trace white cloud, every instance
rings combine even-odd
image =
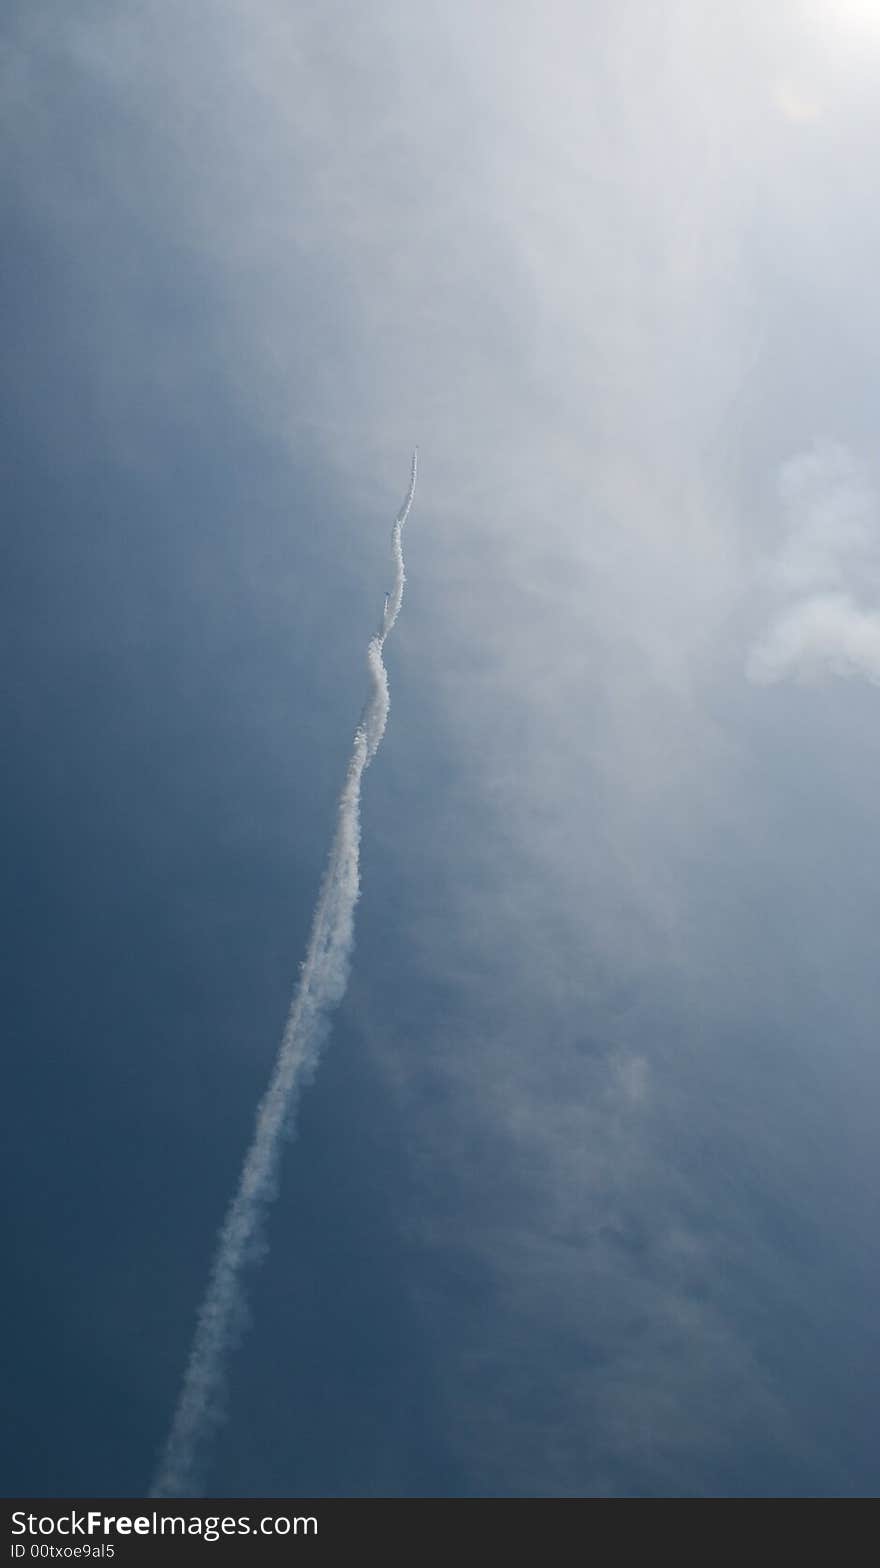
[[[750,654],[747,666],[748,677],[759,684],[770,684],[792,676],[804,680],[815,679],[826,672],[841,676],[861,675],[880,685],[880,611],[864,611],[846,594],[813,595],[797,603],[780,616]]]
[[[767,569],[767,581],[782,603],[747,658],[747,676],[760,685],[793,677],[808,681],[826,673],[844,676],[859,675],[880,682],[880,610],[862,607],[854,596],[856,588],[875,593],[880,585],[880,516],[876,496],[856,458],[842,446],[829,444],[811,449],[786,463],[780,473],[778,490],[786,512],[786,539]]]

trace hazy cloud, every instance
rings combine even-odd
[[[95,386],[102,450],[162,465],[161,432],[198,417],[221,485],[233,478],[209,406],[189,396],[195,364],[285,469],[283,519],[265,548],[260,474],[246,474],[234,557],[272,634],[250,702],[266,768],[295,782],[281,818],[305,850],[302,803],[359,697],[347,675],[326,686],[323,650],[359,647],[358,606],[387,587],[377,516],[411,444],[420,442],[424,475],[409,557],[409,611],[393,656],[396,717],[372,791],[364,902],[348,1017],[383,1088],[407,1165],[393,1204],[414,1245],[400,1293],[419,1301],[445,1402],[446,1431],[477,1491],[636,1491],[845,1485],[860,1454],[842,1342],[865,1350],[869,1329],[840,1333],[873,1241],[863,1196],[876,1185],[875,1129],[864,1130],[874,1082],[877,795],[856,684],[838,693],[833,747],[817,710],[804,737],[795,690],[783,688],[767,730],[755,684],[818,670],[876,673],[880,590],[873,483],[853,453],[870,451],[876,425],[878,207],[873,158],[880,122],[874,69],[835,44],[833,5],[811,31],[800,3],[713,9],[691,0],[651,8],[641,1],[383,0],[359,11],[343,0],[123,3],[110,24],[98,4],[27,5],[6,61],[20,201],[57,248]],[[199,1119],[199,1159],[231,1161],[222,1074],[198,1039],[219,1098]],[[167,279],[188,281],[185,308],[159,309]],[[198,535],[210,591],[228,576]],[[825,429],[844,432],[848,446],[809,446]],[[770,519],[759,499],[783,462]],[[183,1244],[169,1226],[165,1268]]]

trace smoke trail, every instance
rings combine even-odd
[[[150,1496],[198,1496],[201,1466],[206,1442],[221,1419],[227,1360],[245,1316],[244,1270],[258,1255],[264,1214],[275,1195],[283,1134],[291,1124],[301,1090],[315,1072],[330,1013],[345,993],[353,935],[354,912],[359,890],[360,795],[362,776],[381,744],[389,712],[388,681],[381,653],[401,608],[405,580],[401,533],[413,501],[417,476],[418,448],[413,453],[410,486],[392,530],[393,587],[386,600],[380,629],[370,641],[367,656],[372,688],[358,725],[338,808],[336,829],[313,921],[306,953],[271,1078],[257,1112],[254,1135],[222,1227],[170,1431]]]

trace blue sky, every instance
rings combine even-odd
[[[407,532],[407,599],[389,647],[389,732],[364,784],[361,899],[351,983],[290,1147],[209,1477],[217,1495],[876,1495],[877,1007],[880,576],[876,148],[880,29],[871,5],[802,0],[712,14],[696,3],[348,5],[270,0],[9,7],[0,45],[6,259],[2,444],[8,538],[2,593],[7,748],[2,794],[10,891],[4,906],[6,1249],[16,1284],[4,1300],[9,1397],[1,1476],[9,1494],[142,1493],[168,1426],[218,1225],[235,1183],[303,953],[388,575],[388,534],[419,442],[421,485]]]

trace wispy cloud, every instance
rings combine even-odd
[[[875,600],[880,580],[880,525],[877,497],[856,458],[842,445],[825,445],[798,456],[782,466],[778,489],[785,511],[787,534],[779,553],[767,566],[767,580],[777,600],[777,609],[747,658],[747,677],[760,685],[788,679],[811,680],[828,673],[843,676],[860,675],[880,684],[880,608],[859,603],[856,593],[860,590]]]
[[[51,212],[69,270],[81,256],[88,341],[114,345],[99,361],[104,407],[127,414],[116,441],[144,438],[130,392],[152,375],[180,417],[188,312],[158,323],[151,289],[137,290],[145,233],[160,258],[194,256],[200,293],[217,304],[208,363],[267,441],[280,435],[352,496],[331,531],[357,552],[363,485],[383,486],[404,424],[431,433],[433,529],[421,533],[422,579],[432,584],[406,664],[419,696],[387,776],[425,805],[408,830],[388,811],[371,889],[383,914],[359,982],[358,1029],[374,1008],[369,1050],[399,1090],[416,1182],[408,1220],[450,1260],[431,1325],[453,1436],[486,1488],[597,1487],[613,1458],[617,1488],[670,1486],[670,1477],[732,1487],[734,1463],[761,1430],[777,1347],[761,1342],[784,1240],[757,1254],[755,1236],[774,1197],[796,1242],[798,1205],[827,1215],[829,1198],[806,1185],[833,1147],[828,1188],[841,1163],[825,1104],[808,1143],[809,1107],[792,1103],[816,1030],[799,979],[821,970],[834,997],[872,996],[873,960],[853,957],[874,905],[842,925],[847,984],[829,966],[823,921],[842,817],[826,824],[823,897],[767,866],[768,771],[752,782],[723,671],[742,672],[743,638],[729,628],[754,579],[743,570],[742,505],[775,454],[800,450],[815,430],[872,428],[880,326],[874,303],[876,94],[834,93],[835,71],[782,4],[723,19],[694,5],[578,4],[463,4],[382,0],[361,18],[339,0],[290,8],[275,0],[187,1],[169,10],[126,0],[118,27],[54,4],[33,58],[47,58],[26,124],[28,200]],[[785,467],[785,534],[764,579],[767,606],[749,666],[755,680],[865,663],[876,591],[873,497],[852,456],[827,446]],[[777,1292],[786,1350],[803,1330],[803,1364],[779,1373],[784,1404],[824,1358],[806,1334],[827,1269],[829,1221],[805,1290]],[[81,180],[71,181],[66,153],[82,96],[96,105]],[[463,1308],[454,1266],[464,1250],[486,1295]],[[788,812],[793,867],[822,837]],[[55,87],[65,42],[80,95],[76,114]],[[848,768],[865,821],[876,811],[870,769]],[[799,1071],[768,1075],[779,1033]],[[775,731],[767,749],[785,785],[792,765]],[[780,114],[772,86],[790,78],[799,93]],[[791,118],[815,100],[823,113],[795,135]],[[293,592],[259,561],[266,594]],[[768,896],[781,912],[766,938]],[[752,1413],[737,1421],[734,1387]]]

